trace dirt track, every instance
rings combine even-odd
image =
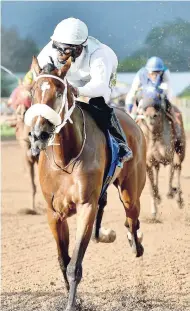
[[[185,206],[183,210],[178,209],[175,200],[167,200],[165,195],[168,189],[168,168],[162,169],[160,179],[161,192],[163,199],[160,209],[159,222],[155,224],[149,223],[150,211],[150,200],[148,184],[145,188],[141,200],[141,229],[144,234],[144,244],[145,252],[143,258],[135,259],[127,242],[126,231],[124,225],[124,211],[115,189],[110,187],[108,204],[103,222],[106,227],[110,227],[116,231],[118,239],[112,244],[96,244],[90,242],[83,264],[83,279],[78,289],[78,311],[137,311],[144,310],[163,311],[172,310],[177,311],[190,310],[190,138],[187,153],[182,172],[182,188],[184,192]],[[2,311],[30,311],[34,310],[57,311],[65,310],[66,298],[63,283],[57,260],[56,246],[46,220],[46,215],[21,215],[20,210],[27,208],[30,197],[29,179],[24,173],[22,165],[21,151],[16,142],[4,142],[2,146]],[[75,230],[75,216],[69,220],[72,233],[71,245],[73,245]],[[39,187],[38,204],[45,207]]]

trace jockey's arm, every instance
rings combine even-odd
[[[168,69],[164,72],[163,79],[163,84],[164,82],[167,86],[166,90],[164,92],[166,95],[169,101],[172,102],[173,93],[172,91],[171,82],[171,78],[170,71]]]
[[[78,94],[79,96],[83,96],[91,98],[100,97],[104,97],[106,103],[110,101],[111,90],[110,79],[112,75],[113,71],[115,71],[116,73],[118,63],[117,58],[115,55],[111,55],[112,59],[109,58],[109,54],[107,57],[105,53],[105,52],[100,49],[96,51],[95,51],[91,57],[90,62],[90,73],[91,79],[86,85],[82,87],[78,87]]]
[[[129,108],[134,102],[135,97],[136,93],[140,87],[141,83],[140,82],[139,73],[137,73],[134,79],[131,87],[128,93],[127,94],[125,101],[125,107],[126,111],[130,112],[129,111]]]

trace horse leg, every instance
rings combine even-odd
[[[92,240],[98,243],[99,242],[106,243],[110,243],[114,242],[116,238],[116,234],[115,231],[101,227],[102,218],[104,213],[104,208],[107,204],[107,192],[105,192],[99,203],[99,206],[94,224],[92,236]]]
[[[151,208],[152,217],[155,218],[157,214],[157,196],[156,198],[157,192],[157,187],[154,183],[154,178],[153,171],[152,167],[147,166],[147,174],[149,178],[150,184],[150,188],[152,197]]]
[[[36,187],[34,179],[35,179],[35,172],[34,163],[28,162],[30,177],[32,188],[32,210],[34,211],[36,208],[35,204],[36,192]]]
[[[159,205],[161,202],[161,198],[159,192],[158,184],[159,180],[159,173],[160,167],[159,162],[156,166],[155,164],[156,178],[156,190],[155,188],[156,192],[155,194],[157,202]]]
[[[167,195],[167,196],[169,199],[173,198],[175,194],[177,189],[173,187],[172,186],[173,180],[175,169],[173,162],[170,167],[170,171],[169,184],[169,191]]]
[[[27,173],[27,175],[29,175],[32,188],[32,198],[31,211],[36,211],[35,200],[36,196],[36,192],[35,175],[35,163],[28,158],[26,154],[25,153],[24,161]]]
[[[80,204],[77,207],[77,225],[76,242],[74,250],[69,264],[67,268],[67,276],[70,286],[68,302],[67,306],[66,311],[75,311],[75,299],[77,287],[81,280],[82,276],[82,261],[92,233],[93,225],[95,219],[97,206],[97,200],[96,203],[92,203]]]
[[[182,196],[181,184],[180,180],[181,174],[181,164],[176,166],[177,174],[177,193],[178,197],[177,202],[179,206],[179,208],[182,208],[184,204],[184,202]]]
[[[49,225],[57,244],[58,255],[58,259],[61,270],[63,274],[64,279],[67,291],[69,291],[69,285],[67,277],[66,272],[67,267],[70,261],[70,258],[68,253],[69,241],[69,230],[68,225],[66,220],[61,221],[60,218],[57,218],[52,210],[52,207],[49,207],[47,212]]]
[[[118,186],[117,187],[119,193],[119,197],[121,201],[122,202],[126,213],[126,217],[125,226],[128,230],[127,235],[128,240],[130,245],[132,249],[132,252],[136,254],[136,257],[139,257],[143,255],[144,249],[142,245],[142,240],[143,236],[141,232],[139,231],[140,227],[140,223],[138,217],[139,217],[140,209],[140,201],[139,199],[134,203],[131,202],[129,193],[127,189],[127,184],[123,183],[120,190]]]

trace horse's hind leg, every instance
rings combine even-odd
[[[92,236],[92,240],[96,241],[97,242],[107,243],[111,243],[115,241],[116,237],[116,235],[115,231],[101,227],[102,218],[104,213],[104,208],[107,204],[107,192],[105,192],[99,203],[99,205],[96,217],[94,224]]]
[[[93,225],[95,218],[97,208],[98,200],[94,203],[79,204],[77,207],[77,226],[76,241],[74,250],[69,264],[67,268],[67,276],[70,286],[68,303],[67,306],[66,311],[71,311],[75,310],[75,299],[77,287],[82,277],[82,261],[92,233]]]
[[[176,166],[177,174],[177,202],[179,206],[179,208],[182,208],[184,204],[184,202],[182,196],[181,184],[180,180],[181,174],[181,164]]]
[[[121,202],[122,202],[125,209],[126,214],[126,218],[125,225],[128,230],[127,235],[131,248],[132,246],[132,250],[136,255],[136,257],[139,257],[143,255],[144,249],[142,245],[141,246],[142,239],[142,235],[139,230],[140,228],[140,223],[138,217],[139,217],[140,209],[140,203],[139,199],[134,203],[132,203],[130,197],[129,192],[125,189],[127,189],[123,184],[120,191],[119,187],[118,186],[119,195]]]
[[[173,198],[177,190],[177,189],[172,186],[173,182],[174,175],[175,169],[173,162],[170,167],[169,183],[169,191],[167,195],[167,196],[169,199]]]
[[[67,277],[66,272],[67,267],[70,261],[70,258],[68,253],[69,241],[69,230],[68,225],[66,220],[62,221],[58,218],[55,215],[50,206],[48,209],[48,222],[52,232],[57,244],[58,255],[58,259],[62,273],[63,273],[66,289],[69,290],[69,285]]]

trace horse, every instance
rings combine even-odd
[[[10,126],[15,128],[15,133],[16,139],[21,147],[22,153],[23,162],[25,170],[30,179],[30,183],[32,188],[31,206],[27,211],[27,213],[32,214],[37,214],[36,203],[36,195],[35,172],[35,166],[39,158],[34,156],[31,153],[31,147],[30,142],[28,136],[30,129],[24,122],[24,116],[28,108],[25,104],[26,100],[20,93],[24,91],[28,93],[30,92],[23,86],[19,85],[13,92],[7,104],[15,110],[15,114],[11,118],[7,118],[6,123]],[[16,96],[13,94],[17,93]]]
[[[182,163],[185,157],[185,134],[182,117],[178,108],[173,106],[174,111],[180,115],[180,121],[181,135],[180,139],[176,139],[176,135],[173,124],[171,121],[171,117],[167,111],[166,113],[166,106],[165,99],[162,95],[158,94],[155,96],[150,96],[141,92],[142,98],[139,102],[140,109],[140,113],[136,121],[145,135],[147,147],[147,156],[146,161],[147,169],[147,173],[150,183],[150,189],[152,198],[151,211],[153,220],[157,216],[158,206],[161,202],[161,198],[158,185],[160,164],[166,165],[170,165],[169,188],[167,196],[169,198],[173,198],[175,193],[177,194],[177,202],[179,207],[182,208],[184,203],[182,196],[182,192],[180,180],[181,171],[182,167]],[[177,188],[172,187],[175,170],[177,173]]]
[[[71,58],[70,56],[60,70],[53,66],[44,69],[40,68],[37,58],[33,57],[31,68],[35,76],[35,80],[32,91],[32,105],[26,113],[25,122],[32,128],[29,135],[31,142],[31,149],[34,155],[39,154],[38,170],[41,189],[47,204],[48,223],[57,244],[58,259],[68,293],[68,299],[66,311],[75,311],[76,289],[82,278],[82,262],[90,239],[100,242],[111,243],[116,237],[114,230],[102,228],[101,224],[104,208],[107,203],[107,191],[99,201],[104,175],[108,167],[109,159],[109,152],[104,134],[88,111],[82,109],[75,101],[71,86],[66,79],[66,75],[71,65]],[[127,235],[129,243],[136,257],[143,256],[142,235],[139,230],[140,197],[146,181],[146,145],[144,136],[141,130],[131,118],[118,110],[117,113],[134,155],[130,161],[123,163],[123,168],[120,169],[119,174],[113,182],[117,188],[126,213],[125,225],[127,229]],[[67,218],[77,213],[77,225],[75,246],[71,256],[69,256],[69,230]]]

